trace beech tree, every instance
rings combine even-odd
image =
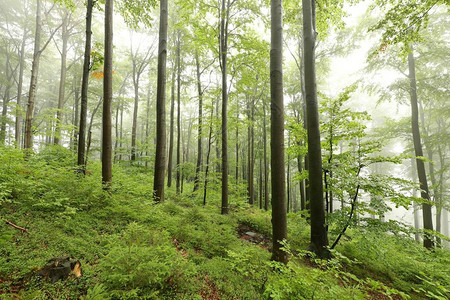
[[[166,139],[165,124],[165,100],[166,78],[167,39],[167,25],[168,15],[167,0],[160,0],[160,16],[159,39],[158,53],[157,98],[157,105],[156,109],[157,117],[156,148],[155,163],[154,186],[154,200],[159,202],[164,201],[164,193],[165,161],[165,143]]]
[[[283,54],[282,47],[283,49],[282,0],[271,0],[271,44],[270,67],[271,112],[271,160],[272,194],[272,217],[273,239],[273,246],[272,259],[278,261],[287,263],[287,253],[282,250],[282,242],[287,236],[286,204],[285,193],[284,144],[284,114],[283,91]]]
[[[113,88],[112,84],[113,70],[113,0],[105,0],[105,26],[104,59],[104,69],[103,92],[103,102],[102,125],[102,182],[108,190],[112,179],[112,138],[111,134],[112,128],[111,106],[113,94],[112,95]]]

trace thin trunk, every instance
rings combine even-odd
[[[210,123],[209,133],[208,140],[208,145],[206,161],[206,166],[204,183],[203,196],[203,206],[207,205],[206,204],[207,188],[208,178],[209,168],[209,164],[211,149],[212,140],[213,122],[213,111],[211,108]]]
[[[93,111],[91,116],[88,128],[88,134],[87,143],[86,156],[84,164],[84,166],[87,166],[89,157],[89,155],[91,144],[92,130],[93,122],[95,115],[99,108],[102,103],[103,99],[101,98],[96,106]]]
[[[415,61],[412,51],[408,56],[409,75],[410,83],[410,88],[411,108],[412,112],[411,119],[411,123],[416,161],[417,168],[421,191],[421,197],[426,201],[430,201],[429,192],[424,163],[422,159],[423,155],[422,145],[419,126],[419,118],[417,94],[417,90],[415,72]],[[423,221],[424,229],[433,230],[432,213],[430,204],[424,202],[422,206],[423,214]],[[424,239],[424,247],[429,249],[433,248],[433,241],[429,235],[425,234]]]
[[[19,73],[19,77],[17,95],[17,108],[15,124],[15,141],[17,149],[21,147],[22,113],[21,104],[23,84],[23,77],[25,62],[25,48],[27,36],[28,29],[24,29],[24,31],[20,50]]]
[[[221,130],[222,144],[222,163],[221,167],[222,175],[222,184],[221,207],[221,214],[228,214],[228,147],[227,124],[228,89],[227,74],[227,69],[228,25],[229,9],[230,1],[228,0],[228,6],[225,5],[226,0],[222,0],[220,35],[220,41],[221,45],[220,49],[222,78],[222,126]]]
[[[156,142],[155,168],[154,181],[154,200],[160,202],[164,201],[164,188],[165,166],[166,163],[165,152],[166,131],[165,126],[165,101],[166,79],[166,69],[167,47],[167,34],[168,12],[168,5],[167,0],[160,0],[160,22],[159,35],[158,58],[157,92],[157,103],[156,107],[157,119]]]
[[[62,33],[62,41],[63,43],[61,53],[61,64],[60,77],[58,99],[58,103],[56,119],[56,123],[54,141],[54,145],[59,145],[61,137],[61,126],[63,121],[62,119],[63,117],[62,112],[64,103],[65,89],[66,87],[67,61],[68,35],[68,19],[69,17],[67,13],[63,18]]]
[[[249,204],[252,205],[254,204],[254,176],[253,153],[253,135],[254,137],[253,130],[253,110],[252,105],[253,107],[253,98],[251,98],[252,100],[247,102],[248,103],[247,107],[248,115],[248,167],[248,196]]]
[[[263,173],[262,164],[262,160],[260,157],[259,162],[259,208],[262,209],[263,207],[263,176],[262,171]]]
[[[271,101],[271,162],[272,184],[272,215],[273,245],[272,260],[286,263],[288,259],[286,252],[282,250],[283,246],[282,241],[287,238],[286,200],[285,195],[285,177],[284,144],[284,115],[283,92],[283,53],[282,48],[283,44],[282,5],[282,0],[271,0],[271,41],[270,64],[270,79]]]
[[[236,182],[238,185],[239,181],[239,106],[238,104],[236,119],[236,125],[235,138],[236,140],[235,151],[236,160],[235,173]]]
[[[328,238],[325,223],[325,217],[323,193],[322,164],[318,107],[317,98],[315,62],[315,42],[316,38],[315,25],[315,3],[311,0],[303,0],[303,25],[304,47],[305,83],[306,113],[308,140],[308,145],[309,195],[311,215],[311,250],[319,256],[323,258],[328,256],[328,251],[326,248],[328,245]]]
[[[269,191],[268,176],[269,178],[268,169],[267,148],[267,139],[266,118],[266,106],[264,102],[263,103],[263,137],[264,165],[264,208],[267,212],[269,204]]]
[[[133,65],[133,73],[134,97],[134,104],[133,117],[132,124],[131,145],[131,161],[135,161],[136,159],[136,148],[137,126],[138,111],[139,97],[139,85],[140,75],[137,71],[136,67],[136,63],[134,60]]]
[[[175,76],[177,65],[177,60],[175,59],[174,67],[172,73],[171,94],[170,118],[169,137],[168,163],[168,169],[167,176],[168,178],[167,183],[167,187],[171,187],[172,181],[172,175],[173,155],[174,133],[174,122],[175,100]]]
[[[196,170],[194,182],[194,186],[193,191],[195,192],[199,187],[200,174],[202,167],[202,123],[203,115],[202,117],[203,111],[203,92],[201,84],[200,63],[198,53],[198,49],[195,54],[196,67],[197,83],[198,95],[199,99],[198,110],[198,130],[197,153],[197,157]]]
[[[287,202],[287,213],[291,212],[290,211],[291,203],[290,184],[290,179],[291,181],[290,174],[290,158],[288,153],[287,156],[287,177],[286,175],[287,181]],[[288,136],[288,149],[290,146],[290,136]]]
[[[103,95],[102,134],[102,181],[105,189],[109,189],[112,178],[112,144],[111,129],[112,125],[111,114],[111,106],[113,94],[112,92],[113,58],[113,0],[106,0],[105,5],[105,20],[104,65]]]
[[[418,210],[420,209],[418,204],[417,204],[415,200],[413,203],[414,227],[416,231],[415,234],[415,241],[420,242],[421,240],[420,234],[419,232],[420,228],[419,219],[419,215]],[[413,157],[411,160],[411,178],[413,182],[417,182],[417,172],[415,166],[414,168],[415,163],[415,159]],[[417,191],[414,187],[411,194],[415,197],[417,196]]]
[[[73,124],[74,128],[73,135],[73,141],[72,146],[75,152],[77,152],[78,138],[78,134],[79,116],[79,112],[80,92],[80,84],[79,80],[80,78],[76,75],[75,74],[74,85],[74,119]]]
[[[181,181],[181,98],[181,51],[180,46],[181,40],[180,42],[181,34],[178,30],[177,45],[177,152],[176,175],[176,191],[178,195],[180,193]]]
[[[86,143],[85,145],[86,133],[87,107],[88,97],[89,74],[90,68],[90,55],[91,51],[92,31],[92,13],[94,4],[93,0],[87,0],[86,23],[86,33],[84,54],[83,73],[82,77],[81,94],[80,124],[79,126],[78,147],[77,162],[79,166],[83,166],[85,162],[85,151]]]
[[[35,101],[37,85],[37,80],[39,68],[41,52],[40,48],[41,38],[41,0],[37,0],[36,15],[36,27],[35,34],[34,51],[32,65],[30,84],[29,91],[28,102],[28,106],[26,116],[25,134],[25,138],[24,149],[30,149],[33,147],[32,142],[32,117],[33,119]]]

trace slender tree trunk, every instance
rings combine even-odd
[[[263,138],[264,164],[264,208],[267,212],[269,204],[269,191],[268,176],[269,178],[268,169],[267,148],[267,139],[266,118],[266,105],[263,101]]]
[[[287,176],[286,174],[287,182],[287,203],[287,213],[291,212],[290,211],[291,203],[290,182],[291,178],[290,177],[290,158],[288,153],[287,155]],[[288,149],[290,146],[290,136],[288,136]]]
[[[165,166],[166,163],[165,158],[165,143],[166,139],[165,126],[165,100],[166,78],[167,39],[168,6],[167,0],[160,0],[160,21],[159,36],[158,59],[157,93],[157,106],[156,110],[157,114],[156,152],[155,163],[154,186],[154,201],[164,201],[164,188]]]
[[[137,70],[136,63],[134,60],[133,65],[133,74],[134,94],[135,92],[134,101],[134,105],[133,116],[132,125],[131,146],[131,161],[135,161],[136,159],[136,148],[137,126],[138,111],[139,99],[139,85],[140,75]],[[135,57],[133,60],[136,59]]]
[[[26,116],[25,134],[25,138],[24,149],[30,149],[33,147],[32,142],[32,117],[33,119],[35,101],[37,84],[37,80],[39,68],[41,52],[40,48],[41,38],[41,0],[37,0],[36,15],[36,27],[35,34],[34,51],[32,65],[30,84],[29,90],[28,105]]]
[[[68,15],[67,12],[63,19],[62,32],[62,41],[63,43],[61,53],[61,64],[60,77],[58,99],[58,105],[57,110],[55,131],[54,142],[55,145],[59,145],[61,137],[61,127],[63,120],[62,121],[63,116],[62,113],[65,97],[66,79],[67,69],[66,64],[67,66],[67,56],[68,40],[69,36],[68,35]]]
[[[272,184],[272,213],[273,245],[272,260],[286,263],[288,259],[286,253],[282,249],[282,241],[287,238],[287,223],[286,214],[285,183],[284,138],[284,115],[283,92],[283,53],[282,48],[283,44],[282,5],[282,0],[271,0],[271,41],[270,64],[271,113],[271,162]]]
[[[319,257],[326,257],[329,255],[327,250],[328,240],[325,222],[325,217],[323,193],[322,164],[320,137],[316,83],[315,60],[315,41],[316,37],[315,26],[315,3],[311,0],[302,0],[303,6],[303,24],[304,46],[305,84],[306,112],[306,118],[308,138],[308,160],[310,200],[311,220],[311,250],[315,252]]]
[[[78,131],[79,119],[79,112],[80,92],[80,84],[79,80],[80,78],[76,75],[75,74],[74,85],[74,116],[73,127],[74,125],[72,149],[76,152],[77,152],[78,139],[79,129]]]
[[[226,8],[225,4],[226,0],[222,0],[220,39],[221,45],[220,50],[222,73],[222,129],[221,133],[222,141],[222,193],[221,214],[228,214],[228,146],[227,123],[228,90],[227,73],[227,68],[228,26],[229,4],[229,0]]]
[[[84,164],[86,167],[88,163],[90,149],[91,145],[92,129],[94,118],[99,108],[103,101],[103,98],[101,98],[96,106],[93,111],[91,115],[91,116],[88,128],[87,147],[86,152],[86,156]]]
[[[120,104],[120,122],[119,139],[120,139],[119,144],[119,153],[120,151],[119,157],[119,161],[123,160],[122,159],[122,155],[121,153],[123,145],[123,118],[124,108],[124,104],[122,101]]]
[[[254,204],[254,176],[253,153],[253,116],[252,118],[253,110],[252,106],[253,104],[253,98],[251,98],[252,100],[248,100],[247,111],[248,109],[248,122],[249,120],[248,129],[248,196],[249,204],[252,205]]]
[[[5,70],[6,83],[5,90],[3,97],[2,110],[1,118],[0,135],[0,144],[4,144],[6,140],[6,123],[7,116],[8,104],[10,100],[10,91],[12,84],[13,75],[10,71],[10,55],[7,49],[6,51]]]
[[[105,5],[105,39],[104,70],[103,93],[103,100],[102,145],[102,180],[105,189],[109,189],[112,178],[112,142],[111,131],[112,127],[111,112],[111,104],[113,95],[112,91],[113,59],[113,0],[106,0]]]
[[[213,111],[211,108],[210,120],[209,133],[208,140],[208,144],[206,162],[205,177],[204,181],[203,194],[203,206],[206,206],[207,186],[208,181],[209,165],[210,157],[212,140],[213,122]]]
[[[193,191],[195,192],[199,187],[200,174],[202,167],[202,123],[203,115],[202,117],[203,111],[203,92],[201,82],[200,65],[198,49],[195,54],[196,67],[197,83],[197,87],[199,100],[198,109],[198,130],[197,153],[197,157],[196,170],[194,182],[194,186]]]
[[[238,106],[236,116],[236,126],[235,137],[236,141],[235,150],[236,161],[235,172],[236,184],[240,183],[239,182],[239,104]]]
[[[415,241],[420,242],[421,238],[419,232],[420,227],[419,218],[419,212],[418,214],[419,209],[420,209],[418,204],[414,200],[413,204],[413,208],[414,212],[413,211],[414,217],[414,226],[416,230],[415,237]],[[413,182],[417,182],[417,172],[415,166],[415,160],[413,157],[411,160],[411,178]],[[414,187],[411,194],[415,197],[417,196],[417,191]]]
[[[262,160],[263,159],[259,158],[259,208],[262,209],[263,209],[263,175]]]
[[[409,75],[410,83],[410,89],[411,107],[412,113],[411,118],[411,122],[416,162],[421,191],[421,197],[426,201],[430,201],[429,192],[424,163],[421,158],[423,155],[422,145],[419,126],[419,117],[417,95],[417,90],[415,72],[415,61],[412,51],[408,56]],[[423,221],[424,229],[433,230],[431,206],[430,204],[424,202],[422,206],[423,214]],[[433,240],[425,233],[424,240],[424,247],[429,249],[433,248]]]
[[[15,142],[17,148],[21,148],[21,146],[22,114],[21,104],[23,84],[23,77],[25,62],[25,49],[27,34],[28,29],[25,28],[24,31],[21,46],[20,53],[19,70],[19,74],[17,94],[17,108],[15,124]]]
[[[171,187],[172,181],[172,175],[173,155],[174,133],[174,122],[175,100],[175,76],[177,65],[177,59],[174,59],[174,65],[172,73],[171,96],[170,116],[169,141],[168,164],[168,169],[167,176],[168,178],[167,183],[167,187]]]
[[[81,99],[80,120],[78,141],[78,145],[77,162],[79,166],[84,166],[85,160],[85,153],[86,143],[85,145],[86,133],[87,110],[88,92],[89,79],[90,63],[91,43],[92,39],[92,22],[93,0],[87,0],[86,23],[86,33],[85,44],[84,57],[83,70],[81,90]]]
[[[178,30],[177,45],[177,152],[176,175],[176,190],[177,194],[180,194],[181,180],[181,98],[181,51],[180,46],[181,40],[180,42],[181,34]]]

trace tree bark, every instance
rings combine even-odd
[[[222,145],[222,164],[221,168],[222,174],[222,184],[221,207],[221,214],[228,214],[228,146],[227,123],[228,90],[227,73],[227,64],[228,30],[228,20],[230,7],[230,1],[228,0],[228,4],[226,6],[226,0],[222,0],[220,35],[220,54],[221,60],[222,82],[222,125],[221,129]]]
[[[315,41],[316,37],[315,26],[315,3],[311,0],[303,0],[303,25],[304,47],[305,83],[306,113],[306,118],[308,138],[308,145],[309,195],[311,215],[311,250],[316,253],[319,257],[323,258],[329,256],[327,248],[328,245],[328,238],[325,223],[325,217],[323,191],[321,146],[320,139],[319,119],[316,84],[315,57]]]
[[[28,29],[24,28],[23,36],[20,50],[19,73],[19,78],[17,92],[17,108],[15,124],[15,141],[17,149],[21,147],[22,116],[21,101],[22,97],[23,81],[23,77],[25,62],[25,48],[27,36]]]
[[[417,89],[415,71],[415,62],[411,46],[411,52],[408,56],[409,77],[410,83],[410,92],[411,108],[412,112],[411,117],[411,123],[414,146],[418,176],[421,190],[421,196],[423,200],[428,202],[430,201],[429,192],[424,163],[421,157],[423,157],[423,151],[419,126],[419,116],[417,94]],[[431,206],[429,203],[424,202],[422,206],[423,216],[423,221],[424,229],[429,230],[433,230]],[[433,240],[425,233],[423,243],[425,247],[429,249],[433,248]]]
[[[112,140],[111,133],[112,125],[111,106],[113,94],[112,84],[113,66],[113,0],[106,0],[105,5],[105,36],[104,71],[103,92],[103,96],[102,137],[102,181],[105,189],[109,189],[112,178]]]
[[[55,146],[60,144],[62,119],[63,117],[62,113],[64,102],[66,84],[67,64],[67,59],[68,37],[69,39],[68,30],[68,20],[69,16],[67,11],[63,18],[62,29],[62,40],[61,61],[60,80],[59,85],[58,102],[55,131],[54,142]]]
[[[286,214],[285,183],[284,138],[284,114],[283,91],[283,53],[282,48],[283,44],[282,5],[282,0],[271,0],[271,41],[270,64],[270,79],[271,101],[271,162],[272,184],[272,215],[273,245],[272,260],[287,263],[288,258],[286,253],[282,249],[283,246],[282,241],[287,238],[287,223]]]
[[[41,52],[40,46],[41,40],[41,0],[37,0],[36,15],[36,25],[35,34],[34,51],[32,65],[30,84],[29,90],[28,105],[26,116],[25,134],[24,149],[31,149],[33,147],[32,142],[32,117],[33,119],[35,101],[37,84],[37,79],[39,68]]]
[[[181,54],[180,43],[181,33],[178,29],[177,44],[177,101],[177,152],[176,175],[176,193],[180,195],[181,181],[181,124],[181,68]]]
[[[175,76],[177,65],[177,59],[174,59],[173,69],[172,73],[171,94],[170,118],[169,139],[168,162],[167,183],[167,187],[171,187],[172,181],[172,175],[173,155],[174,133],[174,122],[175,100]]]
[[[156,144],[155,171],[154,178],[154,200],[159,202],[164,201],[164,189],[165,167],[166,162],[165,159],[165,143],[166,139],[165,126],[165,100],[166,78],[167,39],[168,5],[167,0],[160,0],[160,22],[159,35],[158,58],[157,92],[157,109],[156,107],[157,117]]]
[[[269,204],[269,193],[268,176],[269,178],[268,169],[267,148],[267,139],[266,118],[266,105],[263,101],[263,136],[264,166],[264,208],[267,212]]]
[[[202,123],[203,115],[202,117],[203,111],[203,92],[201,83],[200,62],[199,60],[198,49],[195,54],[196,69],[197,81],[197,87],[199,100],[198,107],[198,130],[197,153],[197,157],[196,170],[194,182],[194,186],[193,191],[195,192],[199,187],[200,174],[202,167]]]
[[[78,139],[78,143],[77,164],[80,166],[84,166],[85,161],[86,139],[86,129],[87,113],[88,91],[89,80],[90,62],[91,45],[92,37],[92,22],[93,0],[87,0],[86,17],[86,33],[85,44],[84,57],[83,70],[81,90],[81,98],[80,121]]]

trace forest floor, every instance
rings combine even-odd
[[[248,205],[245,196],[245,183],[230,185],[231,213],[225,216],[219,214],[220,182],[213,177],[209,184],[207,206],[202,206],[202,195],[191,193],[192,182],[185,183],[183,195],[177,195],[174,188],[166,189],[166,202],[155,205],[151,199],[153,170],[127,163],[114,165],[113,184],[109,194],[101,190],[101,164],[94,162],[89,165],[90,175],[82,176],[73,169],[73,157],[69,152],[59,148],[51,148],[25,161],[21,152],[7,148],[0,152],[0,299],[446,299],[450,298],[450,251],[440,249],[430,252],[392,224],[385,223],[351,228],[333,253],[333,258],[327,261],[315,258],[307,251],[309,236],[309,224],[299,213],[288,213],[288,239],[286,249],[290,256],[290,262],[286,265],[270,261],[271,239],[270,213]],[[66,256],[81,262],[83,272],[82,277],[52,282],[36,275],[49,259]],[[14,227],[6,221],[26,229],[25,231]]]

